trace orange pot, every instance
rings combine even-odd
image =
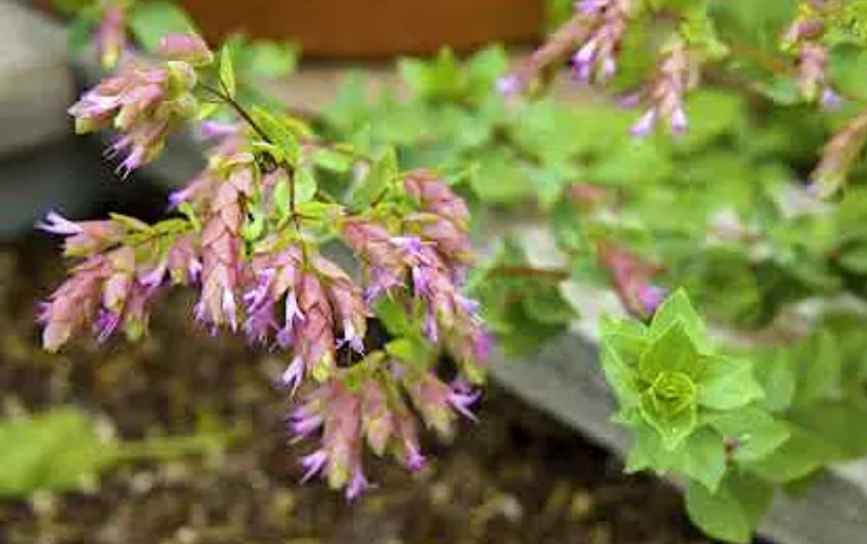
[[[457,50],[472,48],[491,41],[526,42],[538,37],[543,24],[544,8],[542,0],[248,0],[181,0],[182,4],[200,25],[209,40],[215,43],[227,34],[241,30],[253,37],[295,40],[302,46],[305,56],[324,57],[378,57],[399,54],[418,54],[434,52],[446,44]]]

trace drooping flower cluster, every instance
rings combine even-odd
[[[617,293],[624,307],[633,315],[640,318],[651,317],[668,294],[667,290],[652,283],[651,279],[661,271],[659,267],[645,261],[626,249],[607,243],[599,243],[597,249],[599,262],[602,267],[608,270]]]
[[[154,64],[135,58],[126,59],[117,74],[105,80],[87,92],[68,110],[75,118],[76,133],[88,133],[113,126],[120,134],[108,149],[108,155],[125,154],[124,158],[117,170],[125,177],[132,171],[156,158],[164,146],[167,135],[181,123],[194,118],[198,110],[198,103],[192,91],[197,81],[197,75],[194,67],[211,63],[213,56],[199,37],[185,35],[169,35],[164,38],[161,49],[168,60],[161,64]]]
[[[427,464],[420,447],[416,418],[399,391],[403,389],[421,415],[426,425],[444,437],[452,436],[454,420],[459,413],[474,421],[476,418],[468,408],[477,401],[480,394],[471,390],[463,381],[447,385],[431,372],[414,372],[397,361],[390,361],[378,375],[368,377],[350,388],[338,379],[332,379],[312,390],[292,413],[289,420],[290,431],[300,440],[321,431],[322,437],[320,448],[300,459],[305,471],[304,482],[321,472],[333,488],[345,488],[346,497],[351,500],[357,497],[370,485],[363,468],[363,445],[365,441],[376,455],[390,454],[412,471],[419,471]]]
[[[796,52],[798,59],[798,82],[801,94],[806,101],[813,102],[818,99],[822,107],[826,109],[837,109],[840,105],[841,99],[829,83],[827,74],[828,52],[827,47],[820,42],[825,30],[825,25],[817,9],[821,8],[821,2],[811,0],[802,6],[802,14],[789,28],[785,33],[782,40],[782,45],[785,50]]]
[[[646,91],[642,91],[633,97],[635,101],[641,101],[645,94],[651,105],[631,128],[631,133],[637,137],[647,137],[661,119],[667,120],[673,134],[682,134],[688,129],[688,122],[684,104],[684,97],[689,88],[694,85],[695,74],[691,70],[688,53],[685,43],[678,38],[667,49],[659,64],[656,77],[649,85]]]
[[[200,290],[193,316],[210,331],[243,331],[249,342],[286,352],[286,365],[278,383],[303,400],[291,417],[292,432],[302,438],[322,432],[318,450],[302,459],[307,479],[322,471],[333,488],[346,488],[347,497],[354,498],[370,485],[361,466],[365,440],[377,455],[392,454],[413,471],[424,466],[415,413],[441,435],[450,436],[458,413],[474,419],[469,408],[480,396],[469,384],[482,382],[481,364],[490,352],[490,340],[479,317],[478,304],[460,292],[473,256],[468,234],[470,214],[463,200],[431,172],[417,171],[387,180],[382,202],[352,216],[332,197],[311,202],[319,193],[305,195],[304,210],[297,208],[294,193],[298,169],[311,161],[319,143],[293,119],[260,108],[249,113],[230,96],[224,73],[231,64],[197,74],[196,68],[212,63],[213,56],[198,36],[173,34],[162,41],[161,54],[170,61],[154,67],[132,59],[69,109],[81,133],[112,126],[122,132],[112,150],[129,152],[120,168],[126,173],[157,157],[168,132],[182,122],[203,115],[194,93],[199,82],[218,80],[222,91],[206,87],[245,123],[208,121],[200,125],[201,138],[214,142],[205,170],[169,196],[169,208],[180,215],[151,225],[120,215],[108,221],[72,222],[52,212],[40,226],[49,232],[66,235],[66,255],[81,259],[66,282],[51,295],[40,311],[46,349],[55,350],[91,324],[101,341],[120,329],[135,339],[145,332],[152,303],[170,284],[192,286]],[[367,335],[376,304],[387,294],[416,330]],[[362,262],[366,281],[360,282],[320,252],[321,239],[337,236],[353,249]],[[449,386],[435,375],[441,347],[457,361],[458,376]],[[414,349],[391,350],[393,342],[413,344]]]
[[[820,162],[811,174],[812,183],[809,188],[810,193],[820,198],[826,198],[836,193],[844,184],[849,173],[861,155],[867,141],[867,112],[863,112],[851,120],[828,141],[823,150]]]
[[[416,198],[422,207],[423,213],[405,216],[402,233],[393,234],[381,225],[362,219],[348,219],[343,228],[344,238],[365,264],[369,284],[365,299],[372,301],[396,287],[404,285],[406,277],[410,277],[414,295],[425,302],[425,333],[432,342],[439,343],[441,329],[447,331],[445,341],[456,356],[467,361],[487,359],[489,340],[478,315],[478,304],[461,293],[460,288],[464,280],[465,267],[470,261],[470,243],[467,236],[468,213],[464,203],[444,183],[424,172],[407,177],[405,184],[407,192]]]
[[[177,284],[189,284],[196,280],[201,270],[201,264],[190,237],[179,230],[172,233],[173,243],[166,245],[158,241],[165,232],[149,231],[145,225],[138,226],[128,220],[91,221],[75,223],[52,211],[39,227],[46,231],[67,236],[65,250],[66,255],[84,258],[82,262],[72,269],[71,276],[40,306],[39,321],[44,325],[43,344],[50,351],[55,351],[90,324],[99,341],[106,341],[115,331],[123,330],[131,338],[139,338],[147,328],[150,307],[168,279]],[[138,236],[145,240],[137,246],[126,244],[127,239]]]
[[[631,6],[631,0],[582,0],[576,3],[576,9],[592,20],[595,27],[587,40],[577,51],[572,58],[573,69],[576,79],[585,83],[590,83],[594,81],[605,82],[615,75],[617,68],[617,57],[619,53],[620,44],[626,29]]]

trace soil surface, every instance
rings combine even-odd
[[[39,330],[33,323],[34,304],[60,282],[64,270],[54,240],[35,235],[30,239],[0,247],[0,411],[38,411],[57,404],[74,404],[110,421],[118,436],[128,441],[155,434],[175,435],[194,432],[198,415],[216,418],[226,427],[245,431],[222,456],[191,457],[162,463],[145,462],[122,466],[103,475],[100,485],[89,491],[20,501],[0,501],[0,544],[296,543],[516,543],[661,544],[709,542],[689,524],[677,491],[652,476],[623,476],[621,463],[548,416],[492,385],[479,408],[480,423],[463,422],[453,444],[443,445],[426,436],[426,447],[432,461],[427,470],[413,476],[389,460],[367,460],[368,473],[378,487],[351,505],[318,480],[301,486],[296,458],[312,449],[313,443],[288,444],[283,418],[288,406],[285,394],[272,386],[285,361],[279,354],[252,351],[236,338],[211,338],[191,323],[192,294],[170,295],[152,319],[150,336],[135,345],[116,339],[101,347],[86,339],[53,356],[38,349]]]

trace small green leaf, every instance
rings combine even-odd
[[[78,488],[89,478],[93,478],[103,469],[117,461],[118,452],[116,443],[103,441],[96,433],[93,422],[83,413],[73,408],[60,408],[25,419],[7,420],[0,422],[0,496],[24,497],[37,490],[62,492]]]
[[[688,376],[697,376],[701,374],[703,358],[696,351],[691,338],[687,333],[686,327],[681,319],[672,322],[668,328],[652,340],[641,356],[639,368],[642,378],[652,383],[661,372],[675,372],[682,373]]]
[[[523,299],[523,304],[528,315],[533,319],[542,323],[558,325],[559,324],[567,324],[573,321],[578,316],[572,307],[563,297],[559,289],[555,286],[542,286],[534,290]]]
[[[313,156],[313,162],[319,167],[331,171],[339,173],[346,173],[352,168],[353,160],[349,154],[329,149],[317,149]]]
[[[638,406],[641,401],[640,391],[637,384],[638,380],[637,372],[624,361],[609,336],[604,339],[600,350],[601,362],[607,383],[614,391],[621,408],[627,409]]]
[[[650,469],[661,475],[671,471],[698,481],[712,491],[716,489],[726,472],[725,448],[721,437],[709,428],[699,428],[673,449],[667,449],[659,434],[642,420],[638,423],[625,421],[632,431],[635,441],[627,456],[626,473],[633,473],[641,470]]]
[[[719,485],[726,473],[725,447],[721,436],[706,427],[698,430],[692,434],[682,446],[683,451],[678,462],[672,464],[672,470],[680,472],[692,479],[700,482],[712,493],[717,491]]]
[[[302,166],[296,170],[294,179],[295,185],[295,192],[296,204],[301,204],[313,200],[317,192],[317,182],[311,167],[307,166]]]
[[[789,424],[790,437],[783,444],[768,455],[756,461],[742,464],[745,468],[768,481],[776,483],[782,483],[803,478],[814,472],[838,455],[838,451],[821,437],[797,425]]]
[[[769,506],[773,495],[772,488],[758,479],[733,473],[725,479],[716,493],[712,493],[704,486],[691,481],[687,487],[686,504],[690,519],[708,535],[725,541],[741,544],[749,543],[760,519]]]
[[[265,216],[261,209],[255,208],[250,211],[250,218],[244,224],[242,228],[242,235],[244,239],[251,242],[259,239],[264,231],[265,225]]]
[[[226,43],[221,50],[219,73],[220,81],[224,90],[230,98],[235,98],[237,94],[237,86],[235,72],[232,59],[232,51],[230,45]]]
[[[725,437],[735,442],[733,458],[739,461],[756,461],[768,455],[786,441],[790,435],[789,428],[787,424],[774,418],[763,410],[753,407],[747,407],[708,417],[709,424]]]
[[[257,40],[242,48],[240,65],[247,72],[254,76],[274,79],[286,77],[292,74],[295,70],[298,62],[299,50],[298,46],[292,43],[278,42],[266,40]]]
[[[300,145],[297,137],[293,129],[290,125],[284,118],[276,116],[264,108],[254,105],[250,113],[257,124],[270,140],[272,144],[276,146],[290,164],[297,164],[300,152]]]
[[[378,200],[384,192],[393,184],[398,173],[397,156],[394,147],[388,147],[373,164],[365,177],[355,189],[352,194],[351,199],[352,206],[357,209],[365,209]]]
[[[804,349],[798,350],[793,354],[796,366],[800,368],[800,374],[796,394],[795,404],[801,406],[807,405],[819,401],[839,398],[841,394],[841,387],[843,359],[839,347],[839,343],[831,332],[827,330],[821,330],[812,336]]]
[[[768,411],[775,412],[782,412],[789,408],[795,395],[796,383],[796,375],[792,364],[790,350],[774,350],[774,352],[757,355],[754,359],[753,372],[765,395],[761,402]]]
[[[673,450],[679,446],[683,440],[695,430],[697,423],[697,407],[695,401],[695,387],[691,379],[686,374],[679,372],[662,372],[657,377],[654,383],[642,393],[640,407],[645,420],[659,432],[662,438],[664,447],[668,450]]]
[[[744,406],[755,400],[760,399],[764,396],[763,390],[752,374],[752,363],[747,360],[715,356],[706,356],[704,360],[704,367],[699,382],[698,403],[712,409],[727,410]]]
[[[686,292],[679,288],[663,302],[657,310],[652,321],[650,332],[654,335],[658,335],[664,332],[676,319],[682,321],[686,332],[690,337],[698,350],[703,352],[710,349],[710,342],[708,338],[706,328],[703,321],[693,307]]]

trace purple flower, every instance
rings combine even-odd
[[[198,136],[203,140],[212,140],[221,139],[237,135],[241,131],[241,127],[237,124],[233,123],[214,121],[203,121],[199,126]]]
[[[55,211],[49,211],[44,221],[38,222],[36,228],[55,234],[71,235],[83,233],[83,229],[80,225],[65,218]]]
[[[106,342],[108,339],[116,330],[121,321],[121,314],[118,312],[101,309],[95,322],[94,323],[94,329],[97,335],[97,340],[100,344]]]
[[[684,109],[681,107],[677,107],[672,113],[670,120],[671,129],[674,134],[681,134],[685,133],[688,127],[688,121]]]
[[[575,2],[574,7],[576,10],[584,14],[593,16],[597,15],[609,5],[610,0],[580,0]]]
[[[642,138],[648,136],[653,129],[655,127],[658,115],[656,108],[652,108],[644,113],[638,121],[631,127],[630,132],[634,137]]]
[[[459,381],[452,384],[451,391],[448,397],[448,401],[455,410],[474,422],[478,421],[476,416],[470,411],[469,407],[473,405],[481,396],[481,391],[472,391],[465,382]]]
[[[496,84],[496,88],[498,93],[506,97],[517,95],[524,91],[524,84],[521,77],[516,74],[507,74],[497,79]]]
[[[321,414],[313,413],[303,407],[296,410],[291,419],[290,425],[292,433],[296,435],[296,439],[300,439],[305,438],[317,431],[324,424],[324,419]]]
[[[321,471],[325,466],[328,460],[328,455],[324,450],[320,449],[311,454],[301,457],[300,464],[307,470],[300,481],[304,484]]]
[[[666,297],[668,292],[666,289],[656,286],[647,284],[649,285],[644,285],[638,289],[637,296],[640,303],[647,314],[652,316],[656,311],[656,310]]]
[[[822,109],[826,111],[837,111],[843,107],[843,100],[841,96],[829,87],[825,87],[822,92],[820,102]]]
[[[362,493],[368,489],[371,485],[363,474],[362,468],[359,463],[353,472],[352,478],[347,486],[345,495],[348,501],[352,501],[359,497]]]
[[[409,445],[406,452],[405,463],[408,469],[413,472],[419,472],[426,466],[427,460],[414,445]]]
[[[305,373],[305,366],[304,361],[300,356],[296,356],[282,374],[280,380],[282,385],[290,389],[290,394],[294,395],[298,387],[303,380]]]

